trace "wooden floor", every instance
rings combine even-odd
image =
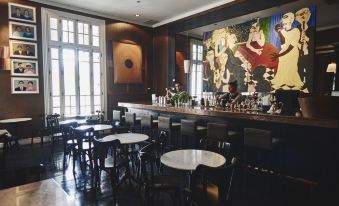
[[[6,158],[1,160],[0,169],[0,189],[11,188],[0,192],[0,205],[4,205],[8,206],[15,205],[39,205],[39,201],[45,203],[41,205],[65,205],[70,204],[81,205],[113,205],[112,191],[108,177],[103,176],[100,190],[94,190],[92,187],[89,174],[82,175],[77,167],[75,176],[73,175],[72,168],[71,159],[67,159],[65,169],[63,166],[63,158],[62,147],[60,144],[52,157],[50,145],[46,144],[42,148],[37,144],[32,146],[28,145],[11,151]],[[293,179],[272,176],[261,172],[251,172],[247,174],[246,182],[241,172],[237,175],[234,186],[233,206],[243,206],[248,205],[252,206],[291,205],[319,205],[321,199],[318,195],[317,189],[304,182]],[[129,205],[138,206],[145,206],[143,190],[133,184],[126,183],[119,189],[117,197],[119,206]],[[173,205],[171,199],[164,194],[159,194],[156,199],[154,205],[160,205],[162,206]],[[184,185],[186,179],[183,173],[166,167],[164,173],[172,174],[181,177]],[[28,193],[21,196],[22,193],[9,192],[13,194],[7,205],[2,200],[8,198],[6,194],[10,191],[17,191],[24,187]],[[16,187],[16,186],[34,182],[27,186]],[[43,188],[47,188],[43,193],[39,190]],[[29,189],[34,187],[39,189]],[[53,198],[45,199],[49,196]],[[35,195],[29,195],[30,192]],[[24,193],[25,189],[21,190]],[[42,180],[46,181],[38,182]]]

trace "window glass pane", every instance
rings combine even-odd
[[[53,109],[52,113],[55,114],[55,113],[60,114],[60,108],[53,108]]]
[[[99,36],[99,26],[93,25],[92,26],[92,35],[95,36]]]
[[[83,44],[83,34],[78,34],[78,42],[79,44]]]
[[[100,105],[101,101],[101,97],[99,96],[94,96],[94,105]]]
[[[101,75],[100,68],[100,63],[93,63],[93,76],[94,86],[93,84],[94,94],[96,95],[100,95],[101,93],[100,76],[101,76],[100,73]]]
[[[93,36],[93,43],[92,41],[93,46],[99,46],[99,37]]]
[[[71,98],[70,96],[65,96],[65,106],[69,106],[67,107],[71,106],[71,100],[70,102]]]
[[[74,25],[73,21],[68,21],[68,29],[70,32],[74,32]]]
[[[89,56],[89,52],[85,51],[79,51],[79,73],[80,91],[80,95],[90,95],[90,69]]]
[[[84,45],[89,45],[89,36],[88,35],[84,35]]]
[[[202,90],[202,83],[203,85],[202,76],[202,66],[200,63],[198,66],[197,72],[196,87],[196,94],[200,94]]]
[[[75,96],[71,96],[71,106],[76,106],[76,97]]]
[[[74,33],[69,33],[69,43],[74,43]]]
[[[94,52],[93,55],[93,62],[100,62],[100,53],[96,52]]]
[[[50,40],[54,41],[58,41],[58,31],[56,30],[50,30]]]
[[[52,79],[53,79],[52,86],[52,95],[58,96],[59,94],[60,96],[60,86],[59,69],[59,60],[53,60],[51,61]]]
[[[53,107],[60,107],[60,97],[53,97],[53,101],[52,99],[53,103]]]
[[[54,59],[58,59],[59,57],[58,58],[59,54],[59,49],[55,48],[51,48],[51,58]]]
[[[191,93],[194,97],[196,94],[195,90],[196,88],[196,64],[192,64],[191,80],[191,88],[190,86],[191,90]]]
[[[64,31],[68,31],[68,21],[66,20],[62,20],[62,30]]]
[[[65,86],[64,84],[65,91],[65,95],[75,95],[76,88],[75,85],[75,53],[73,49],[63,49],[63,56],[64,74],[64,78]]]
[[[82,33],[83,35],[83,23],[80,23],[79,21],[78,26],[78,33]]]
[[[89,25],[87,24],[85,24],[83,25],[84,31],[83,33],[85,34],[89,34]]]
[[[196,60],[197,51],[196,46],[197,45],[193,44],[193,48],[192,51],[193,49],[192,55],[192,59],[195,60]]]
[[[58,20],[55,18],[50,18],[50,29],[58,29]]]
[[[63,42],[67,43],[69,41],[68,38],[68,32],[63,32]]]

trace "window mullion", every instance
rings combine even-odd
[[[63,54],[63,49],[60,45],[58,49],[59,53],[59,72],[60,90],[60,112],[63,117],[65,116],[65,98],[64,75],[64,64],[63,57],[62,52]]]
[[[76,95],[76,114],[79,115],[80,115],[80,81],[79,79],[80,77],[79,72],[80,74],[79,63],[79,48],[75,48],[75,79]]]
[[[94,70],[93,65],[93,50],[88,51],[90,52],[89,58],[90,70],[90,91],[91,107],[91,113],[94,114],[95,114],[94,103],[94,81],[93,68]]]

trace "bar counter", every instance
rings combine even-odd
[[[336,129],[339,127],[339,120],[333,119],[325,119],[309,118],[290,116],[285,115],[271,114],[256,112],[244,112],[238,111],[224,110],[221,108],[216,108],[212,107],[208,108],[192,107],[179,107],[167,106],[153,105],[149,103],[135,103],[119,102],[118,106],[127,108],[134,109],[148,110],[158,112],[174,113],[190,115],[206,116],[227,118],[234,119],[239,119],[256,121],[267,122],[282,124],[296,125],[305,126]]]

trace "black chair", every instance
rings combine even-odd
[[[158,119],[158,132],[160,133],[164,133],[167,135],[168,139],[167,144],[171,145],[171,147],[175,148],[180,146],[180,144],[178,138],[180,131],[180,127],[181,125],[182,124],[173,122],[171,117],[167,117],[159,116]]]
[[[58,142],[61,138],[62,140],[62,132],[60,127],[58,118],[61,116],[58,114],[51,114],[53,115],[48,115],[46,116],[47,126],[51,140],[52,147],[51,150],[52,156],[54,152],[55,143],[57,139]]]
[[[116,202],[116,193],[119,185],[124,179],[119,179],[121,169],[125,169],[125,177],[130,177],[129,160],[127,156],[119,152],[119,150],[122,150],[121,145],[119,140],[115,140],[108,142],[101,142],[100,139],[94,138],[94,157],[95,179],[95,187],[100,187],[101,179],[101,172],[104,171],[109,174],[112,188],[113,192],[114,201]],[[110,153],[109,151],[110,148]]]
[[[155,121],[152,115],[142,115],[141,118],[141,133],[146,134],[151,138],[149,139],[154,139],[155,134],[156,134],[158,122],[156,119]]]
[[[223,206],[232,205],[232,196],[233,190],[234,180],[236,176],[236,172],[239,164],[237,158],[232,158],[231,163],[223,167],[214,168],[203,165],[199,165],[195,171],[192,176],[192,200],[198,203],[198,205],[214,205]]]
[[[145,193],[146,205],[153,205],[155,193],[164,192],[170,195],[172,200],[175,205],[180,205],[181,201],[181,189],[180,185],[181,183],[180,179],[176,176],[162,175],[155,175],[154,166],[159,166],[160,162],[160,153],[159,148],[160,146],[158,142],[154,142],[142,148],[139,152],[139,156],[141,172],[141,181],[145,188]],[[146,172],[149,167],[150,173]],[[158,171],[160,170],[155,170]]]
[[[123,124],[123,120],[121,111],[117,110],[113,110],[113,112],[112,125],[117,126],[122,126]]]
[[[40,127],[41,128],[37,129],[37,133],[39,134],[40,138],[40,144],[42,148],[43,146],[43,140],[44,136],[49,135],[49,129],[45,124],[45,122],[46,118],[44,114],[40,114],[42,115],[39,115],[40,121]],[[33,136],[31,139],[31,144],[33,144]]]
[[[230,130],[229,129],[227,124],[213,123],[208,123],[207,126],[207,134],[206,138],[203,142],[205,141],[206,144],[211,143],[213,144],[221,142],[225,142],[230,143],[231,150],[230,152],[232,156],[240,156],[241,152],[242,140],[240,134],[240,133]]]
[[[7,130],[1,130],[0,133],[0,143],[3,143],[3,158],[5,159],[6,156],[9,148],[10,148],[11,144],[10,145],[11,139],[10,140],[11,136],[8,132]]]
[[[125,112],[125,126],[129,128],[131,132],[141,131],[140,130],[140,126],[141,118],[137,118],[135,113],[131,112]]]
[[[75,129],[78,125],[77,122],[71,122],[69,123],[61,126],[61,128],[63,136],[63,143],[64,157],[64,161],[63,165],[65,170],[66,157],[67,155],[72,156],[74,156],[74,151],[77,144],[77,141],[75,136],[74,127]]]
[[[193,120],[182,119],[181,122],[181,147],[184,148],[197,148],[199,143],[200,139],[206,135],[207,128],[202,126],[198,126],[197,121]]]
[[[79,160],[80,166],[82,173],[85,166],[89,165],[91,170],[93,170],[93,141],[95,134],[95,132],[93,128],[89,128],[85,130],[78,130],[74,129],[74,133],[76,140],[76,145],[73,152],[73,173],[75,173],[75,165],[77,160]],[[73,129],[74,128],[70,129],[73,130]],[[87,155],[88,159],[86,157]]]

